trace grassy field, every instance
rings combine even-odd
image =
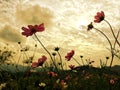
[[[38,67],[39,71],[34,70],[30,70],[30,67],[25,67],[26,69],[26,71],[22,71],[16,69],[18,68],[14,68],[17,70],[15,72],[11,72],[6,70],[2,70],[0,73],[0,90],[119,90],[120,88],[120,72],[116,72],[115,70],[111,70],[108,68],[107,67],[97,68],[86,65],[87,66],[82,66],[76,67],[72,69],[68,70],[56,70],[56,69],[51,67],[45,68],[39,68]]]

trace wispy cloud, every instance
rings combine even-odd
[[[2,29],[1,27],[0,34],[0,40],[3,40],[5,42],[20,42],[18,41],[23,42],[26,40],[21,36],[20,32],[18,32],[18,30],[13,27],[9,25],[5,25]]]
[[[30,7],[24,6],[26,7],[28,8],[23,9],[21,8],[25,8],[23,7],[18,5],[16,9],[16,16],[17,20],[25,24],[38,24],[43,22],[43,24],[44,22],[46,26],[50,26],[52,22],[53,16],[52,12],[47,8],[41,7],[37,5],[32,6],[28,6]]]

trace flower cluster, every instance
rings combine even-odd
[[[37,32],[41,32],[45,30],[44,25],[44,23],[43,23],[39,25],[33,25],[35,26],[31,25],[28,25],[28,28],[24,27],[22,27],[23,33],[22,31],[22,35],[27,36],[25,37],[31,36]]]
[[[75,50],[72,50],[68,53],[67,54],[65,57],[67,60],[67,61],[71,61],[70,60],[73,56],[75,52],[73,51]]]
[[[43,64],[47,59],[47,57],[43,55],[42,57],[38,59],[38,62],[33,62],[31,66],[33,68],[35,68],[39,66],[42,66]]]

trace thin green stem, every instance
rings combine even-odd
[[[62,58],[58,50],[57,52],[60,58],[61,64],[62,72],[64,70],[63,67],[62,62]]]
[[[81,58],[83,65],[85,65],[83,59]]]
[[[108,59],[106,59],[105,67],[106,66],[107,66]]]
[[[72,57],[76,62],[76,64],[77,62],[80,67],[82,65],[73,57]]]
[[[51,54],[50,53],[45,47],[41,41],[39,39],[36,34],[34,34],[37,39],[46,52],[47,52],[51,59],[54,65],[58,72],[58,70],[56,64],[55,64]]]
[[[104,20],[109,26],[114,38],[115,38],[115,42],[117,42],[120,48],[120,44],[116,36],[115,35],[114,31],[113,31],[112,27],[108,21],[104,19]]]
[[[119,30],[116,37],[118,39],[120,32],[120,28]],[[115,49],[116,42],[115,40],[114,47]]]
[[[105,33],[104,33],[100,30],[96,28],[93,28],[96,30],[101,33],[101,34],[105,36],[105,37],[108,41],[110,46],[111,52],[111,56],[112,56],[110,64],[110,68],[111,68],[114,57],[114,55],[112,45],[111,41],[109,39]]]

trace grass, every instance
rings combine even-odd
[[[71,70],[63,70],[65,71],[59,70],[59,73],[55,71],[42,71],[32,72],[34,71],[17,72],[3,71],[0,72],[0,84],[5,83],[5,87],[1,87],[3,88],[0,90],[119,90],[120,86],[120,73],[113,71],[112,71],[107,68],[98,68],[86,66],[81,66]]]

